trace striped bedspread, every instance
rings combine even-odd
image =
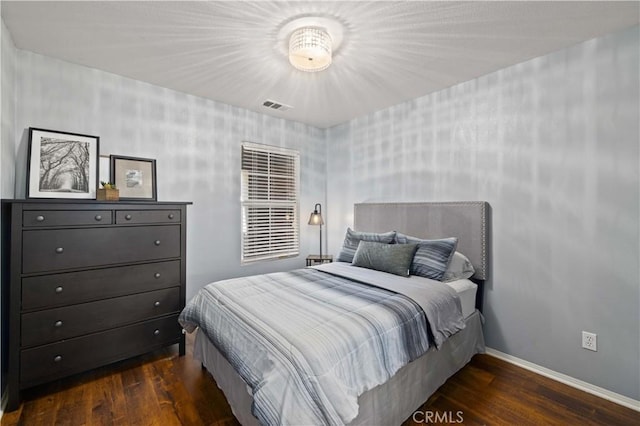
[[[242,377],[252,391],[254,400],[253,413],[262,425],[289,424],[293,425],[346,424],[358,415],[358,396],[387,380],[402,367],[427,351],[435,333],[439,342],[463,327],[460,303],[455,292],[445,285],[422,286],[429,295],[419,302],[398,292],[346,278],[325,264],[326,272],[311,268],[226,280],[207,285],[187,305],[180,316],[180,322],[187,331],[192,332],[199,327]],[[412,279],[371,271],[387,281]],[[437,312],[440,307],[454,312]]]

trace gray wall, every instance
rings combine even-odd
[[[158,199],[165,201],[193,201],[193,206],[188,207],[188,259],[187,296],[191,297],[202,286],[212,281],[236,276],[290,269],[304,266],[306,254],[317,251],[318,229],[305,224],[314,204],[325,200],[325,131],[298,123],[283,120],[81,66],[22,50],[17,50],[17,97],[15,141],[18,145],[16,161],[16,196],[21,197],[25,191],[28,136],[27,129],[31,126],[100,136],[100,149],[102,154],[117,154],[157,159]],[[297,149],[301,156],[301,256],[292,259],[268,261],[246,266],[240,265],[240,147],[243,140]]]
[[[15,84],[16,56],[16,50],[10,34],[3,21],[0,20],[1,25],[0,32],[0,198],[12,198],[14,194],[15,156],[14,129],[16,95]],[[0,342],[0,355],[4,350]],[[3,314],[0,310],[0,322]],[[0,221],[0,229],[2,229],[2,224]],[[4,377],[1,382],[4,384]],[[0,285],[5,285],[4,281]],[[4,391],[3,387],[0,392]]]
[[[16,96],[15,84],[16,54],[16,50],[11,35],[2,20],[1,22],[1,38],[0,42],[1,50],[1,83],[0,91],[1,95],[0,150],[0,196],[3,198],[12,198],[14,194],[15,164],[15,142],[14,138],[15,132],[14,122],[15,118]]]
[[[195,201],[189,209],[188,296],[211,280],[302,266],[304,254],[317,252],[317,229],[305,224],[314,202],[328,200],[324,208],[329,232],[330,252],[336,255],[346,227],[352,224],[353,203],[371,200],[488,200],[494,208],[494,271],[486,293],[486,335],[490,347],[640,400],[639,379],[639,218],[638,28],[594,40],[358,119],[326,131],[270,117],[16,49],[2,25],[2,116],[0,182],[3,197],[12,197],[15,167],[16,196],[24,196],[27,127],[32,126],[100,135],[102,152],[154,158],[158,159],[159,199]],[[299,149],[302,168],[301,218],[301,258],[240,266],[239,147],[242,139]],[[599,351],[595,353],[580,349],[580,330],[598,332]]]
[[[337,253],[346,227],[352,225],[353,203],[366,201],[487,200],[493,208],[493,276],[485,293],[486,339],[490,347],[632,398],[640,400],[639,177],[639,29],[635,28],[587,42],[369,115],[327,130],[327,180],[329,251]],[[598,333],[598,353],[581,349],[581,330]]]

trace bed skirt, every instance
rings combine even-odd
[[[364,393],[358,398],[359,414],[349,425],[399,425],[410,416],[451,376],[469,362],[474,355],[485,351],[481,314],[477,310],[465,320],[466,327],[445,341],[440,350],[432,348],[422,356],[402,368],[388,381]],[[260,424],[251,412],[252,398],[250,389],[229,363],[202,332],[197,331],[194,348],[194,357],[202,363],[212,375],[228,401],[235,416],[243,426],[252,426]]]

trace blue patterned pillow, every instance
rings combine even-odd
[[[359,241],[368,241],[389,244],[393,242],[396,234],[396,232],[394,231],[383,233],[360,232],[354,231],[348,228],[345,237],[342,248],[337,258],[337,261],[351,263],[358,247]]]
[[[458,240],[454,237],[434,240],[423,240],[413,237],[399,234],[395,241],[400,244],[410,243],[411,244],[418,244],[418,248],[415,253],[411,267],[411,274],[437,280],[442,281],[456,249]]]

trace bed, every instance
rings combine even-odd
[[[375,232],[395,231],[425,239],[457,237],[457,251],[465,254],[476,270],[471,280],[459,280],[441,286],[443,290],[457,294],[462,316],[438,328],[438,314],[429,312],[429,301],[415,301],[427,315],[427,329],[420,332],[412,316],[406,320],[410,333],[427,333],[432,341],[426,352],[415,349],[417,355],[409,358],[386,354],[385,348],[396,344],[398,340],[419,340],[405,331],[365,340],[383,346],[376,349],[385,352],[384,371],[367,371],[362,374],[367,378],[344,379],[345,383],[336,380],[335,376],[349,376],[356,363],[343,370],[331,363],[331,374],[314,365],[311,384],[290,379],[282,385],[282,399],[265,403],[263,395],[268,392],[265,377],[256,378],[249,371],[272,371],[274,363],[283,368],[277,356],[260,346],[274,346],[297,362],[306,362],[307,358],[331,357],[336,348],[322,350],[343,332],[339,323],[334,330],[335,335],[325,340],[326,328],[313,336],[314,346],[299,357],[290,354],[298,345],[294,327],[288,338],[295,342],[283,350],[279,337],[260,335],[260,330],[267,327],[261,322],[247,330],[246,323],[254,322],[254,313],[244,313],[242,304],[244,291],[261,291],[267,287],[279,288],[285,281],[293,283],[286,290],[302,288],[302,298],[289,301],[286,296],[266,299],[265,309],[286,310],[288,304],[299,303],[311,293],[318,294],[314,279],[322,277],[323,292],[342,291],[350,297],[352,292],[370,292],[361,288],[360,281],[374,280],[376,305],[384,304],[380,300],[388,298],[390,307],[399,304],[395,285],[408,285],[408,295],[419,280],[388,277],[383,280],[379,273],[340,262],[297,271],[289,275],[270,275],[252,277],[248,280],[225,283],[240,296],[234,301],[224,296],[216,296],[216,307],[206,306],[219,315],[210,323],[194,321],[184,327],[191,331],[196,330],[194,355],[212,375],[224,393],[237,419],[245,426],[263,423],[312,423],[365,425],[374,424],[399,424],[409,417],[452,375],[469,362],[473,355],[484,351],[481,310],[483,285],[488,276],[490,223],[488,203],[483,202],[453,202],[449,203],[374,203],[356,204],[354,208],[354,226],[356,230]],[[331,322],[333,318],[310,305],[300,309],[299,318],[288,322],[304,325],[308,321]],[[307,391],[317,400],[329,399],[332,412],[313,414],[314,408],[303,404],[308,400]],[[222,342],[216,335],[216,329],[234,328],[233,336]],[[234,345],[241,347],[249,357],[239,360]],[[361,356],[358,350],[367,345],[358,343],[357,348],[348,348],[350,354]],[[227,314],[219,312],[232,307],[242,313]],[[367,322],[375,322],[379,312],[373,311]],[[295,415],[277,418],[278,410]],[[362,313],[371,307],[358,305],[355,309]],[[342,318],[342,314],[336,310],[335,317]],[[197,303],[205,305],[204,297]]]

